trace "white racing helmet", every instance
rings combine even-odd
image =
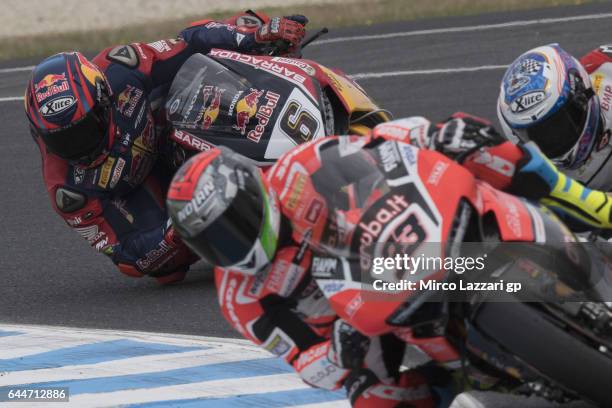
[[[580,62],[555,44],[535,48],[524,53],[511,64],[503,77],[497,107],[498,117],[508,137],[516,142],[520,141],[525,142],[534,141],[546,155],[565,168],[575,168],[585,162],[591,153],[595,142],[603,127],[600,111],[599,99],[592,90],[590,78]]]

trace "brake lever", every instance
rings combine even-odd
[[[303,49],[308,45],[317,39],[321,36],[328,33],[329,31],[327,27],[324,27],[303,41],[302,42],[299,49]]]
[[[327,27],[324,27],[311,35],[306,39],[297,47],[295,52],[301,55],[301,51],[307,46],[317,39],[321,36],[328,33],[329,31]],[[284,52],[288,50],[289,44],[283,40],[279,40],[273,45],[267,53],[270,56],[274,56]]]

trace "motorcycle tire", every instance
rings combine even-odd
[[[573,391],[581,397],[596,403],[603,407],[612,407],[612,359],[577,338],[552,322],[539,311],[525,303],[509,300],[509,302],[489,302],[481,304],[472,321],[477,328],[511,353],[563,388]]]

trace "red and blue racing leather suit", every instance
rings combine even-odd
[[[194,53],[208,53],[213,47],[249,53],[256,52],[258,45],[255,40],[255,25],[236,26],[240,21],[257,19],[265,23],[269,19],[265,16],[248,14],[236,16],[224,22],[203,20],[182,31],[177,39],[162,40],[147,44],[137,43],[108,48],[97,55],[92,61],[105,73],[112,91],[114,100],[107,137],[107,153],[86,168],[73,165],[46,150],[42,141],[34,136],[41,152],[44,181],[55,211],[95,249],[109,256],[122,273],[135,277],[150,275],[165,283],[181,280],[188,268],[196,259],[178,237],[169,223],[165,205],[165,193],[173,173],[172,147],[164,132],[165,125],[161,109],[173,78],[185,60]]]

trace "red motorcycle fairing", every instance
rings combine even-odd
[[[491,186],[487,183],[482,181],[477,181],[477,201],[473,203],[480,216],[490,213],[494,214],[496,219],[496,223],[499,230],[501,240],[505,242],[531,242],[535,241],[539,242],[539,233],[543,227],[541,216],[537,211],[537,209],[523,199],[496,189]],[[538,237],[536,241],[536,234]]]
[[[372,257],[394,257],[393,253],[384,253],[386,243],[404,244],[405,254],[446,257],[448,241],[461,202],[468,202],[480,218],[490,213],[494,216],[503,241],[535,241],[535,229],[541,228],[542,220],[536,208],[518,198],[494,189],[486,183],[478,180],[467,169],[435,151],[421,150],[402,142],[388,141],[363,147],[348,143],[317,143],[313,149],[316,160],[299,160],[308,153],[297,153],[292,165],[280,163],[286,171],[295,173],[289,179],[302,181],[289,181],[280,200],[294,200],[293,208],[302,208],[295,186],[303,185],[300,189],[308,198],[302,212],[308,212],[306,204],[313,198],[322,202],[317,211],[318,222],[314,225],[299,221],[304,218],[296,214],[294,227],[305,236],[307,232],[315,246],[339,259],[337,263],[323,257],[313,263],[313,274],[338,315],[364,334],[371,336],[393,332],[397,328],[387,323],[389,317],[413,296],[420,296],[423,292],[408,290],[392,293],[375,290],[372,283],[381,277],[372,273]],[[395,277],[398,281],[402,279],[443,281],[448,272],[444,269]],[[362,172],[343,186],[338,184],[338,174],[351,167],[353,172]],[[344,202],[337,197],[338,189],[343,190],[349,198]],[[370,184],[364,199],[364,185],[360,184],[360,180]],[[358,160],[363,164],[359,170]]]

